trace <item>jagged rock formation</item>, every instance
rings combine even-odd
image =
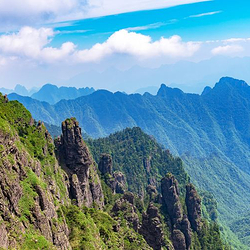
[[[192,184],[188,184],[186,187],[186,203],[188,215],[188,218],[191,224],[192,229],[195,231],[200,231],[201,227],[202,227],[201,212],[201,199],[198,194],[195,188]]]
[[[171,222],[172,230],[172,234],[173,244],[176,250],[189,250],[191,245],[192,232],[190,223],[186,215],[183,215],[183,211],[179,196],[180,195],[177,181],[172,174],[167,174],[167,176],[162,179],[161,186],[162,191],[163,203],[165,206],[169,215]]]
[[[171,219],[172,224],[178,224],[182,220],[183,214],[181,204],[179,197],[180,193],[179,192],[178,183],[174,176],[170,174],[169,174],[164,178],[162,179],[161,186],[162,191],[163,201],[167,209],[169,215]]]
[[[158,208],[153,205],[153,203],[150,203],[147,209],[147,211],[142,214],[142,224],[140,230],[139,228],[139,233],[143,235],[148,244],[155,250],[161,250],[162,248],[165,244],[164,239],[164,235],[162,227],[161,219],[160,217]]]
[[[102,154],[100,158],[100,160],[98,166],[98,167],[100,171],[103,175],[107,174],[112,175],[112,157],[108,154]]]
[[[118,199],[115,203],[111,211],[114,217],[118,217],[119,218],[122,214],[122,218],[123,218],[127,221],[129,226],[131,227],[137,232],[139,229],[140,224],[139,223],[139,218],[137,212],[137,210],[134,203],[134,197],[133,193],[127,192],[129,193],[125,193],[122,198]]]
[[[150,185],[148,185],[146,189],[147,193],[149,196],[149,200],[153,202],[162,203],[161,201],[162,199],[161,195],[159,194],[158,193],[156,186]]]
[[[111,187],[114,193],[118,193],[123,194],[127,189],[126,185],[126,181],[125,177],[123,173],[119,171],[113,173],[113,180],[111,184]]]
[[[103,192],[93,159],[81,136],[81,131],[75,119],[67,119],[62,125],[63,134],[56,142],[56,152],[61,166],[59,165],[54,153],[55,148],[51,137],[42,122],[35,122],[28,111],[17,102],[8,102],[8,98],[0,95],[0,248],[11,249],[117,249],[164,249],[173,250],[172,241],[176,250],[189,249],[191,242],[191,229],[189,221],[181,206],[177,182],[172,175],[168,175],[162,180],[163,199],[158,194],[155,186],[150,185],[146,188],[151,200],[146,212],[142,213],[148,201],[148,195],[144,202],[131,192],[125,192],[122,197],[120,194],[114,195],[103,181],[104,192],[108,196],[106,210],[111,213],[103,212]],[[120,190],[125,184],[124,174],[118,172],[112,173],[112,159],[107,154],[99,164],[103,177],[107,176],[110,181],[110,186],[115,194],[120,191],[118,184],[122,184]],[[190,203],[189,216],[198,224],[199,204],[196,191],[187,188],[187,195],[186,202]],[[212,236],[208,237],[206,242],[219,245],[215,249],[222,249],[219,240],[219,230],[216,225],[208,229]],[[172,239],[168,239],[167,228],[161,212],[165,205],[169,214]],[[168,165],[176,160],[168,158]],[[210,245],[201,249],[212,249]],[[177,161],[177,165],[173,164],[174,169],[179,166]],[[197,239],[199,245],[204,242]],[[142,215],[142,226],[139,219]],[[182,185],[187,183],[183,180]]]
[[[18,246],[25,243],[25,235],[33,234],[35,238],[36,231],[43,235],[45,239],[59,249],[71,249],[68,238],[69,230],[63,216],[59,219],[57,212],[58,207],[54,204],[62,204],[66,202],[61,195],[56,183],[54,179],[49,176],[45,177],[44,169],[40,162],[32,157],[21,144],[20,138],[17,133],[12,134],[4,130],[1,126],[0,133],[0,195],[0,247],[5,249],[9,248],[18,249]],[[50,150],[52,140],[42,123],[38,123],[37,127],[33,126],[34,133],[38,133],[46,139],[45,143],[42,149],[42,154],[44,158],[54,154]],[[52,166],[55,175],[61,174],[56,164]],[[30,224],[34,228],[31,232]],[[65,187],[68,184],[64,183]],[[32,123],[30,119],[29,123]]]
[[[96,167],[92,157],[90,154],[88,149],[82,138],[81,129],[77,121],[73,118],[65,120],[62,124],[62,134],[60,138],[56,141],[57,154],[60,164],[66,172],[68,174],[70,183],[69,190],[69,194],[71,199],[75,199],[78,206],[84,205],[90,207],[95,203],[100,207],[104,207],[104,198],[100,181],[98,175],[96,171]]]
[[[112,189],[112,191],[114,194],[119,193],[123,194],[127,189],[126,186],[126,181],[125,177],[123,173],[119,171],[117,171],[113,173],[112,161],[112,157],[108,154],[102,154],[99,162],[98,167],[102,175],[104,176],[106,184]]]

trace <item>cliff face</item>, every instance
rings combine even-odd
[[[155,207],[153,203],[150,203],[147,209],[147,211],[142,214],[142,223],[141,227],[139,231],[144,237],[147,242],[153,249],[157,250],[161,250],[163,246],[165,246],[163,229],[162,226],[161,217],[160,219],[159,211],[157,207]]]
[[[70,201],[67,198],[66,189],[62,187],[62,189],[58,188],[57,182],[55,176],[64,176],[55,162],[49,162],[54,157],[52,140],[42,123],[35,124],[27,112],[17,103],[13,104],[20,107],[19,113],[15,113],[15,111],[6,98],[4,101],[0,97],[0,125],[0,222],[0,247],[7,248],[19,249],[20,245],[24,247],[28,246],[34,242],[38,245],[42,242],[49,247],[53,245],[58,248],[63,249],[71,249],[68,238],[69,232],[64,216],[59,217],[58,214],[59,205],[66,204]],[[4,110],[6,114],[10,112],[19,119],[12,121],[8,121],[8,117],[3,118]],[[17,129],[18,123],[22,123],[22,131]],[[61,177],[61,182],[65,187],[67,184]],[[36,148],[35,142],[42,148]],[[46,173],[53,173],[53,175],[46,175]],[[40,142],[37,138],[43,138]],[[38,158],[33,157],[35,153]],[[28,133],[32,130],[32,134]],[[39,157],[42,161],[38,160]]]
[[[178,187],[178,183],[174,176],[170,174],[166,174],[168,175],[162,179],[161,186],[162,191],[163,203],[166,208],[171,221],[172,231],[172,238],[175,249],[180,250],[189,250],[191,245],[192,233],[191,226],[186,214],[183,214],[183,209],[180,200],[180,195]]]
[[[107,154],[103,154],[100,156],[100,160],[98,166],[98,167],[101,173],[104,177],[106,183],[111,189],[114,195],[115,194],[117,193],[124,194],[127,189],[126,185],[126,181],[125,177],[123,173],[119,171],[113,172],[113,166],[112,159],[111,155]]]
[[[201,230],[202,225],[201,212],[201,200],[195,188],[192,184],[188,184],[186,187],[186,203],[188,215],[188,218],[191,224],[193,230],[197,232]]]
[[[101,184],[98,175],[96,171],[96,166],[91,155],[90,154],[88,149],[82,138],[81,129],[77,121],[73,118],[65,120],[62,124],[62,134],[60,138],[56,141],[57,154],[60,164],[69,176],[69,192],[70,198],[76,200],[76,204],[79,206],[86,205],[84,206],[91,207],[95,203],[99,207],[104,207],[104,199]]]

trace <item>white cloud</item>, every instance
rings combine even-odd
[[[10,0],[0,0],[0,24],[2,25],[1,30],[8,26],[31,25],[38,24],[42,22],[65,21],[92,17],[96,17],[122,13],[143,10],[163,8],[179,5],[200,2],[209,1],[211,0],[134,0],[83,0]]]
[[[143,59],[160,56],[171,57],[188,57],[193,55],[200,47],[200,43],[196,42],[183,42],[180,36],[173,36],[169,38],[163,38],[163,37],[159,40],[153,42],[150,36],[148,36],[125,30],[120,30],[111,35],[105,43],[99,44],[94,45],[91,49],[76,52],[76,55],[80,61],[84,62],[89,61],[95,61],[100,60],[104,57],[108,55],[115,54],[125,54],[129,55],[134,56],[140,59]]]
[[[250,41],[250,38],[231,38],[229,39],[223,40],[223,42],[228,43],[244,42]]]
[[[61,60],[65,57],[69,56],[75,50],[75,46],[73,43],[69,42],[62,44],[61,48],[46,47],[51,41],[55,34],[51,28],[44,28],[36,29],[29,27],[23,27],[19,32],[7,35],[0,36],[0,55],[4,56],[7,58],[17,59],[19,58],[31,60],[37,60],[43,62],[52,62],[57,60]]]
[[[160,27],[172,24],[177,22],[179,20],[175,19],[171,19],[173,20],[169,20],[168,22],[159,22],[146,25],[142,26],[139,26],[126,28],[126,30],[131,31],[139,31],[152,29],[156,29]]]
[[[169,38],[162,38],[156,41],[152,41],[151,37],[126,30],[121,30],[114,33],[103,43],[98,43],[94,45],[89,49],[77,50],[77,47],[74,43],[70,42],[63,43],[60,48],[50,47],[50,43],[55,35],[54,31],[50,28],[44,28],[36,29],[29,27],[23,27],[19,32],[0,36],[0,56],[7,58],[13,57],[14,59],[31,60],[41,63],[49,63],[60,62],[64,60],[77,63],[82,62],[94,62],[99,61],[109,55],[122,54],[128,55],[134,57],[139,60],[157,57],[180,58],[192,56],[200,47],[200,42],[183,42],[181,38],[176,35]]]
[[[155,1],[149,0],[126,0],[128,1],[119,0],[113,1],[115,0],[89,0],[88,2],[86,15],[90,17],[94,17],[122,13],[142,10],[157,9],[170,7],[180,5],[200,2],[211,1],[209,0],[153,0]]]
[[[217,55],[229,55],[238,53],[243,51],[245,49],[242,46],[238,45],[227,45],[223,46],[219,46],[211,50],[212,54]]]
[[[44,28],[36,29],[29,27],[23,27],[18,33],[14,33],[9,35],[4,35],[0,36],[0,51],[5,54],[9,54],[14,55],[30,57],[37,57],[39,54],[42,48],[49,43],[50,39],[54,34],[53,30],[49,28]]]
[[[196,18],[205,16],[209,16],[221,13],[223,11],[215,11],[213,12],[208,12],[195,15],[192,15],[188,17],[190,18]]]

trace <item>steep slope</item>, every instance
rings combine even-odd
[[[250,199],[248,194],[250,190],[250,143],[249,139],[250,109],[250,88],[245,82],[229,78],[222,78],[213,89],[207,89],[202,95],[186,94],[180,90],[167,87],[163,84],[156,95],[144,94],[127,95],[118,92],[114,94],[107,91],[97,91],[91,95],[74,100],[62,101],[52,106],[45,103],[40,103],[32,99],[11,95],[10,98],[18,99],[31,111],[35,118],[59,125],[61,121],[70,116],[74,116],[78,119],[83,131],[93,137],[104,136],[128,127],[140,126],[146,133],[152,135],[175,155],[179,155],[184,159],[186,168],[192,180],[201,188],[212,192],[218,201],[218,207],[222,220],[226,223],[232,219],[239,218],[249,211]],[[232,225],[227,224],[233,229]]]
[[[54,244],[54,246],[62,249],[70,249],[69,239],[68,241],[69,230],[64,217],[59,218],[58,211],[63,204],[69,204],[69,200],[67,197],[67,184],[64,180],[64,174],[60,169],[55,160],[53,142],[45,127],[41,123],[35,124],[29,112],[18,102],[10,102],[0,94],[0,143],[1,147],[0,156],[0,213],[1,227],[0,246],[5,248],[24,249],[32,248],[37,249],[44,247],[44,249],[52,249]]]
[[[124,173],[128,184],[129,191],[138,193],[139,195],[144,196],[148,185],[156,186],[160,190],[160,181],[166,173],[171,172],[177,179],[183,188],[188,182],[188,177],[183,167],[181,159],[173,157],[168,150],[163,150],[157,142],[151,137],[146,134],[139,128],[135,127],[136,128],[129,129],[129,128],[111,135],[108,137],[94,140],[90,139],[87,141],[94,158],[98,162],[100,161],[99,157],[105,153],[109,153],[111,155],[112,159],[113,170]]]
[[[59,88],[55,85],[50,84],[46,84],[37,92],[31,95],[32,98],[40,101],[44,101],[50,103],[50,104],[54,104],[64,99],[67,100],[71,99],[75,99],[79,97],[88,95],[96,91],[92,88],[87,88],[89,87],[83,88],[79,88],[79,89],[72,87],[59,87]]]
[[[201,216],[199,198],[193,186],[189,189],[190,184],[186,185],[186,202],[184,198],[185,189],[182,193],[176,192],[175,197],[179,204],[181,221],[176,221],[168,207],[176,204],[167,198],[162,202],[161,195],[171,197],[171,182],[175,183],[176,190],[178,190],[178,183],[172,174],[168,173],[162,181],[162,194],[152,194],[153,186],[148,190],[147,199],[139,199],[137,195],[129,192],[111,194],[111,188],[105,182],[109,176],[116,181],[120,180],[115,173],[112,177],[111,159],[107,155],[102,157],[98,168],[102,170],[102,187],[97,171],[96,165],[81,135],[81,130],[75,118],[65,120],[62,124],[62,136],[56,140],[56,153],[60,166],[55,158],[53,142],[43,123],[34,121],[28,111],[19,103],[15,101],[9,102],[7,98],[0,94],[0,185],[0,248],[8,249],[125,249],[162,250],[166,249],[175,250],[179,249],[188,250],[211,248],[211,244],[219,249],[227,249],[221,241],[220,233],[213,223],[208,224]],[[193,226],[193,219],[203,224],[198,229]],[[174,158],[172,158],[172,168],[169,162],[166,171],[176,167]],[[104,198],[108,193],[112,195],[109,200]],[[174,227],[169,221],[175,221]],[[152,154],[158,154],[152,150]]]
[[[7,249],[98,249],[106,249],[110,247],[114,249],[121,249],[125,244],[129,250],[134,247],[140,249],[150,249],[143,237],[125,225],[120,225],[106,213],[97,209],[81,208],[70,203],[75,203],[70,194],[72,184],[71,175],[64,172],[58,164],[54,154],[54,146],[53,141],[43,124],[34,122],[29,112],[19,102],[9,102],[7,98],[0,94],[0,248]],[[75,178],[82,182],[81,174],[87,175],[89,187],[82,185],[79,194],[91,188],[92,200],[84,200],[83,205],[92,206],[101,200],[100,206],[103,206],[103,196],[99,178],[91,162],[92,158],[83,142],[78,142],[74,145],[78,153],[78,158],[85,167],[78,174],[77,169],[72,169],[75,173]],[[71,166],[80,167],[78,160]],[[69,125],[74,124],[74,120],[68,120]],[[73,131],[67,128],[67,136]],[[63,151],[68,155],[73,151]],[[91,164],[87,170],[85,164]],[[65,142],[69,141],[62,136]]]

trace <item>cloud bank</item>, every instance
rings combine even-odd
[[[182,58],[192,56],[200,47],[200,43],[196,42],[183,42],[180,36],[175,35],[169,38],[162,38],[156,41],[152,41],[152,37],[148,36],[126,30],[121,30],[114,33],[103,43],[98,43],[92,46],[90,49],[78,50],[76,45],[74,43],[70,42],[63,43],[60,48],[51,47],[49,45],[56,33],[50,28],[43,28],[37,29],[30,27],[23,27],[19,32],[0,36],[0,56],[7,58],[27,60],[32,60],[41,63],[51,63],[67,61],[78,63],[87,62],[96,62],[101,60],[108,56],[116,54],[124,54],[132,56],[140,60],[163,56],[173,58]]]

